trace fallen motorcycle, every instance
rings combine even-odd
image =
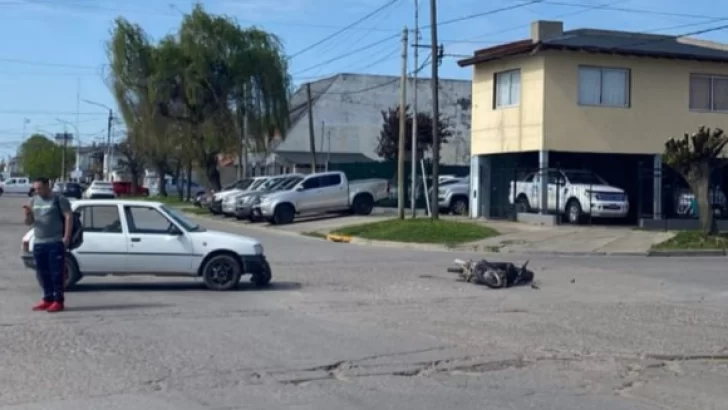
[[[484,259],[479,261],[455,259],[454,263],[458,266],[449,268],[446,270],[451,273],[457,273],[462,281],[484,285],[490,288],[497,289],[528,284],[534,281],[534,272],[526,268],[529,262],[527,260],[520,268],[509,262],[490,262]]]

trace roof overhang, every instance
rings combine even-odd
[[[534,43],[530,40],[524,40],[476,51],[472,57],[458,61],[459,67],[465,67],[485,63],[496,60],[519,55],[532,54],[549,50],[594,53],[627,56],[659,58],[707,62],[720,63],[728,63],[728,58],[699,56],[690,54],[672,53],[644,50],[581,46],[572,46],[560,44],[540,43]]]

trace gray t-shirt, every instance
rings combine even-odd
[[[46,199],[37,195],[30,199],[29,206],[33,213],[34,223],[33,223],[35,242],[40,243],[63,242],[64,231],[65,213],[71,212],[70,202],[64,196],[58,196],[58,203],[60,211],[54,203],[54,197],[52,196]]]

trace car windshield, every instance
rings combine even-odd
[[[570,184],[600,185],[608,185],[602,178],[595,174],[591,172],[583,171],[565,171],[563,172]]]
[[[303,180],[303,177],[293,177],[288,179],[283,183],[277,187],[280,190],[287,190],[291,189],[296,186],[299,182]]]
[[[238,189],[244,190],[249,188],[253,181],[252,179],[243,179],[245,180],[240,180],[230,185],[223,188],[223,190]]]
[[[179,211],[173,208],[168,207],[165,205],[160,206],[166,213],[186,230],[190,232],[201,232],[205,229],[192,221],[186,216]]]
[[[264,190],[265,191],[270,190],[277,186],[283,181],[286,179],[282,178],[278,177],[280,178],[272,178],[266,181],[261,185],[260,190]]]
[[[270,179],[265,178],[255,179],[254,182],[246,189],[251,190],[258,190],[262,188],[269,180]]]

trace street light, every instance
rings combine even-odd
[[[58,118],[56,118],[57,121],[65,125],[69,125],[75,130],[76,148],[75,173],[79,175],[80,167],[80,160],[81,148],[80,133],[78,127],[74,124],[68,121]],[[64,138],[64,146],[65,144],[65,136]],[[77,176],[77,178],[81,176]],[[65,156],[65,149],[64,154]]]
[[[113,110],[107,106],[103,104],[88,100],[82,99],[84,103],[92,105],[103,108],[108,110],[107,135],[107,157],[105,171],[107,180],[111,180],[111,170],[110,166],[113,149],[111,143],[111,135],[113,124]]]

